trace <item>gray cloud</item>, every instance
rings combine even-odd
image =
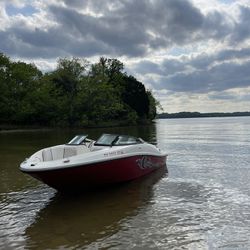
[[[9,49],[0,41],[0,49],[10,55],[19,53],[23,57],[26,51],[28,57],[46,57],[63,56],[69,54],[81,56],[88,56],[104,54],[114,56],[120,56],[137,57],[146,55],[150,51],[155,51],[159,49],[166,49],[174,45],[180,46],[210,39],[230,39],[230,41],[238,42],[248,37],[249,33],[249,14],[248,16],[249,9],[245,7],[240,8],[241,14],[238,23],[231,22],[230,16],[226,16],[218,11],[211,12],[205,15],[189,1],[179,0],[172,1],[168,0],[158,0],[154,1],[144,0],[139,1],[125,0],[116,0],[111,3],[99,0],[89,0],[75,1],[64,0],[65,6],[61,6],[51,5],[47,7],[51,17],[57,24],[56,26],[43,30],[36,28],[29,28],[25,23],[21,23],[6,29],[1,35],[8,44]],[[85,10],[85,15],[78,10]],[[90,10],[93,13],[87,13],[86,10]],[[247,28],[248,34],[244,34]],[[20,52],[15,47],[19,47]]]
[[[235,45],[239,43],[244,42],[245,40],[250,38],[250,24],[249,26],[250,20],[250,7],[248,7],[240,6],[240,17],[237,23],[235,24],[234,29],[230,38],[230,40],[231,44]]]
[[[241,93],[240,95],[237,93],[229,93],[225,91],[221,91],[223,92],[217,92],[209,94],[208,97],[211,100],[229,100],[235,102],[249,102],[250,100],[250,94],[248,93]],[[246,109],[248,108],[247,106]]]
[[[161,87],[174,91],[181,92],[185,92],[204,93],[212,91],[220,91],[235,88],[241,88],[250,86],[250,74],[249,70],[250,66],[250,61],[243,64],[240,64],[232,62],[216,65],[210,69],[205,69],[199,70],[189,73],[177,73],[176,75],[168,77],[162,77],[160,83],[161,81]],[[159,86],[159,84],[155,84],[155,86]]]
[[[250,48],[243,48],[239,49],[225,49],[220,51],[215,54],[208,54],[204,53],[200,55],[188,62],[193,67],[197,69],[205,69],[210,66],[214,63],[221,63],[225,61],[232,60],[239,60],[246,59],[250,58]]]
[[[72,40],[75,37],[81,38],[83,42],[87,39],[90,39],[106,49],[105,53],[112,54],[134,56],[140,55],[144,53],[144,49],[140,46],[144,40],[147,40],[146,35],[141,29],[139,25],[132,27],[126,24],[124,24],[122,19],[118,19],[114,17],[109,16],[101,17],[95,17],[78,13],[75,11],[70,9],[52,6],[50,8],[57,22],[60,23],[65,32],[72,34]]]
[[[185,56],[178,58],[166,59],[159,63],[144,59],[129,69],[139,77],[141,76],[156,89],[164,89],[175,92],[209,93],[216,92],[221,93],[229,89],[250,87],[250,48],[245,45],[250,36],[250,8],[245,6],[239,6],[239,16],[233,16],[220,10],[211,11],[205,14],[190,1],[184,0],[157,0],[153,1],[147,0],[134,1],[130,0],[115,0],[111,3],[103,0],[64,0],[64,5],[51,4],[46,7],[47,17],[56,24],[43,29],[37,24],[30,25],[25,18],[19,19],[0,30],[0,51],[10,56],[33,59],[38,58],[50,59],[62,56],[77,56],[86,57],[106,55],[111,57],[126,56],[130,58],[148,56],[159,50],[166,50],[166,55],[168,49],[177,46],[195,45],[200,42],[205,43],[210,40],[217,41],[225,45],[224,49],[215,53],[205,52],[193,57]],[[210,95],[210,98],[224,99],[231,98],[227,93]],[[225,48],[228,44],[232,48]]]
[[[230,93],[223,92],[220,92],[211,94],[208,95],[209,99],[214,100],[231,100],[236,99],[236,96]]]
[[[215,91],[221,91],[236,88],[242,88],[250,86],[250,48],[243,48],[238,50],[230,49],[221,50],[216,53],[210,54],[203,53],[194,57],[190,57],[184,56],[179,59],[167,59],[160,63],[152,63],[149,61],[143,61],[134,65],[133,71],[143,75],[152,74],[156,75],[155,80],[151,78],[149,83],[157,89],[165,89],[177,92],[182,92],[205,93]]]
[[[158,64],[150,61],[148,60],[142,60],[142,61],[134,65],[132,70],[134,71],[132,72],[137,72],[139,74],[154,74],[163,75],[164,73],[161,68],[161,65]]]

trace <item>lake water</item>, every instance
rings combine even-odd
[[[155,125],[143,127],[133,127],[106,129],[91,129],[83,131],[71,130],[44,130],[38,131],[0,132],[0,249],[250,249],[250,117],[235,117],[233,118],[209,118],[187,119],[157,120]],[[167,163],[169,173],[158,171],[147,177],[111,189],[87,193],[75,196],[66,196],[20,172],[18,166],[23,159],[42,147],[63,143],[70,140],[76,133],[89,133],[90,138],[96,138],[103,132],[130,134],[141,137],[152,142],[157,142],[159,147],[168,152],[169,156]]]

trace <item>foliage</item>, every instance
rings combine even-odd
[[[124,102],[134,110],[135,110],[138,116],[138,117],[143,119],[148,118],[149,112],[149,99],[147,93],[143,84],[135,79],[133,76],[128,76],[124,75],[123,80],[124,78],[124,90],[122,94],[122,98]]]
[[[85,60],[77,58],[62,58],[58,60],[57,66],[56,70],[44,74],[34,65],[18,61],[18,62],[11,61],[6,55],[0,53],[0,123],[5,124],[30,125],[57,126],[102,126],[102,124],[113,124],[122,125],[135,124],[142,120],[153,120],[156,114],[156,107],[158,104],[151,92],[146,90],[144,85],[132,76],[128,76],[124,71],[124,67],[123,63],[116,59],[110,59],[101,57],[97,63],[91,65]]]
[[[35,111],[33,104],[36,100],[34,99],[36,95],[37,89],[42,73],[37,69],[35,65],[31,64],[27,64],[23,62],[11,62],[8,58],[1,54],[0,57],[0,87],[1,91],[0,108],[0,122],[7,122],[19,124],[23,124],[28,122],[32,122],[33,115]]]

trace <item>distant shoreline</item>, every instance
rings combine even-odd
[[[248,112],[237,112],[227,113],[220,112],[208,113],[192,112],[188,112],[170,113],[166,113],[158,114],[156,118],[157,119],[165,119],[184,118],[196,118],[215,117],[233,117],[246,116],[250,116],[250,112],[246,111]]]

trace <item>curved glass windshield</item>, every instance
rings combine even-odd
[[[71,141],[66,144],[71,145],[78,145],[82,144],[87,137],[87,135],[76,135]]]
[[[114,142],[117,137],[117,135],[108,134],[104,134],[96,141],[95,145],[110,146],[111,146],[113,142]]]
[[[143,143],[144,142],[140,139],[132,136],[124,135],[118,135],[108,134],[104,134],[96,141],[95,145],[106,146],[114,146],[127,145]]]
[[[134,137],[123,135],[119,136],[118,136],[117,140],[114,143],[114,145],[125,145],[136,144],[140,142],[139,140],[138,142],[138,139]]]

